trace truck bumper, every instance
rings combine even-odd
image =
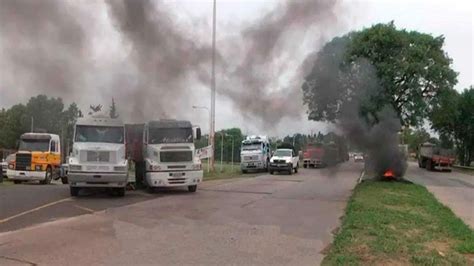
[[[147,184],[151,187],[177,187],[186,186],[197,185],[202,182],[203,178],[203,170],[197,170],[195,171],[184,171],[162,172],[147,172],[145,177]]]
[[[324,165],[324,163],[320,160],[304,160],[303,163],[304,167],[323,167]]]
[[[257,162],[241,162],[240,166],[241,168],[241,170],[264,169],[266,168],[265,164],[260,161],[255,161]]]
[[[270,163],[269,167],[269,171],[271,172],[276,171],[292,171],[292,165],[290,164],[282,164]]]
[[[7,169],[7,176],[9,180],[30,181],[40,181],[45,180],[46,175],[46,171],[33,171],[13,170]]]
[[[71,187],[90,187],[115,188],[124,187],[127,185],[128,177],[128,173],[126,172],[109,173],[93,172],[68,172],[68,181]]]

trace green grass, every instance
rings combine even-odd
[[[220,162],[216,162],[215,167],[215,171],[213,172],[208,172],[207,169],[207,161],[202,160],[202,165],[204,173],[204,180],[206,181],[208,180],[223,179],[239,177],[254,177],[258,174],[249,173],[251,174],[243,174],[241,173],[240,164],[235,162],[233,168],[232,165],[233,164],[224,162],[222,165],[222,170],[221,167]]]
[[[397,182],[365,181],[357,186],[351,199],[348,204],[341,228],[335,237],[333,245],[329,249],[322,265],[400,265],[474,265],[474,231],[465,224],[448,208],[438,202],[424,187],[414,184]]]

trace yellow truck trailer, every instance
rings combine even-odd
[[[40,133],[26,133],[21,135],[19,148],[14,157],[14,159],[8,162],[7,176],[9,180],[13,180],[15,184],[25,181],[38,181],[42,184],[49,184],[53,179],[57,179],[59,176],[61,165],[61,146],[59,136],[54,134]]]

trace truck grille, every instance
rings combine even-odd
[[[286,161],[284,160],[274,160],[274,163],[286,163]]]
[[[244,156],[244,161],[256,161],[258,160],[258,156]]]
[[[32,157],[31,154],[18,154],[17,152],[16,157],[16,164],[15,166],[16,170],[27,170],[27,167],[31,167],[31,161]]]
[[[160,161],[163,162],[191,162],[193,159],[193,152],[191,151],[168,151],[164,152],[160,152]]]
[[[186,178],[168,178],[168,183],[171,184],[182,184],[186,183]]]
[[[87,151],[86,156],[86,161],[89,162],[110,162],[110,152],[106,151]]]

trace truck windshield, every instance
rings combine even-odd
[[[261,144],[243,144],[242,146],[242,150],[246,151],[259,150],[261,149]]]
[[[148,143],[151,144],[174,143],[193,143],[193,135],[192,128],[149,128],[149,132]]]
[[[290,150],[276,150],[274,154],[274,156],[281,157],[291,157],[292,155],[292,151]]]
[[[117,127],[95,126],[86,126],[80,125],[82,126],[76,126],[75,142],[91,142],[114,143],[124,143],[124,127]]]
[[[51,142],[47,139],[21,139],[19,147],[20,152],[21,151],[38,151],[45,152],[49,151],[49,142]]]

